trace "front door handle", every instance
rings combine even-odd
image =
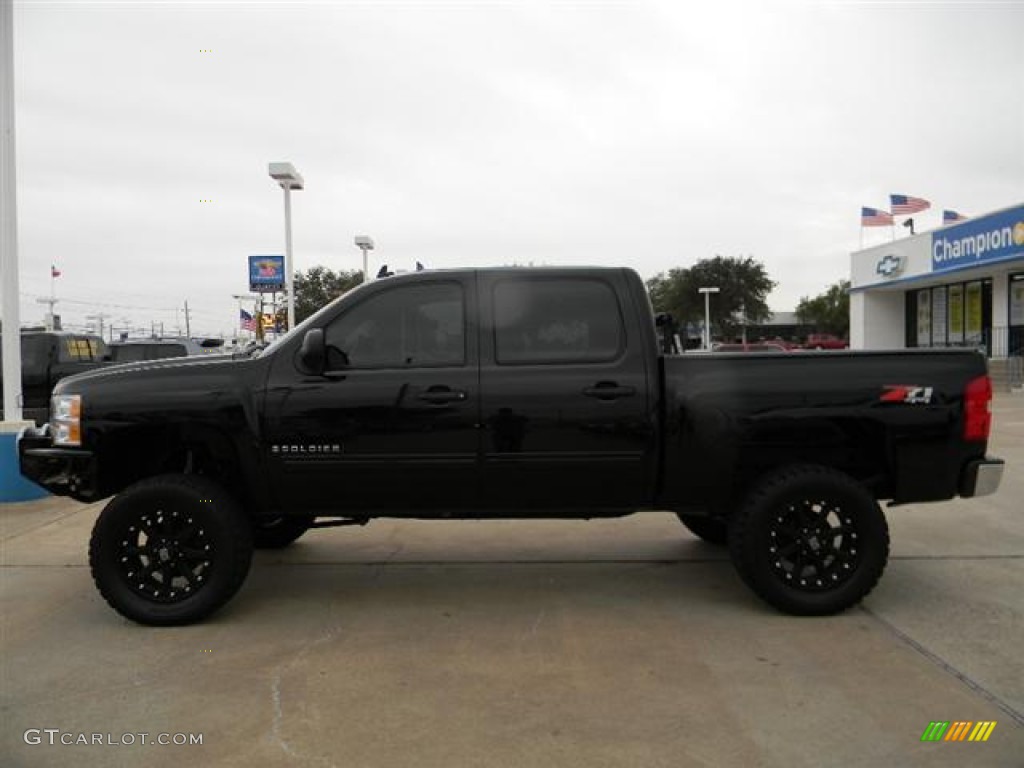
[[[454,390],[447,387],[440,386],[436,387],[432,387],[418,395],[418,399],[433,404],[444,404],[465,401],[467,398],[467,392],[460,390]]]
[[[635,395],[636,391],[635,387],[629,386],[620,386],[615,382],[604,381],[583,389],[584,396],[593,397],[602,400],[614,400],[622,397],[626,397]]]

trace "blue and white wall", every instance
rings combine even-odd
[[[995,358],[1016,350],[1024,336],[1024,205],[1018,205],[939,229],[856,252],[851,256],[851,347],[857,349],[898,349],[910,346],[950,346],[986,344]]]

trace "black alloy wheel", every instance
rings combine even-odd
[[[759,596],[780,610],[799,615],[825,615],[839,612],[859,602],[875,587],[885,567],[889,548],[888,526],[877,502],[865,487],[843,472],[821,466],[799,465],[773,473],[756,486],[732,522],[730,532],[730,554],[742,578]]]
[[[141,481],[122,492],[107,505],[96,522],[90,542],[90,564],[95,584],[108,603],[124,617],[143,624],[158,625],[188,624],[204,618],[225,604],[239,589],[248,572],[252,555],[252,539],[249,526],[233,499],[209,479],[191,475],[165,475]]]

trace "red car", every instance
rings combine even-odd
[[[831,334],[809,334],[804,345],[804,349],[846,349],[849,345],[848,341]]]
[[[771,342],[741,343],[723,343],[717,344],[713,347],[713,351],[718,352],[783,352],[787,351],[786,347],[779,343]]]

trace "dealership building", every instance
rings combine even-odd
[[[1024,348],[1024,203],[938,229],[852,253],[850,308],[850,342],[854,349],[898,349],[916,347],[974,346],[983,348],[993,360],[1020,357]]]

